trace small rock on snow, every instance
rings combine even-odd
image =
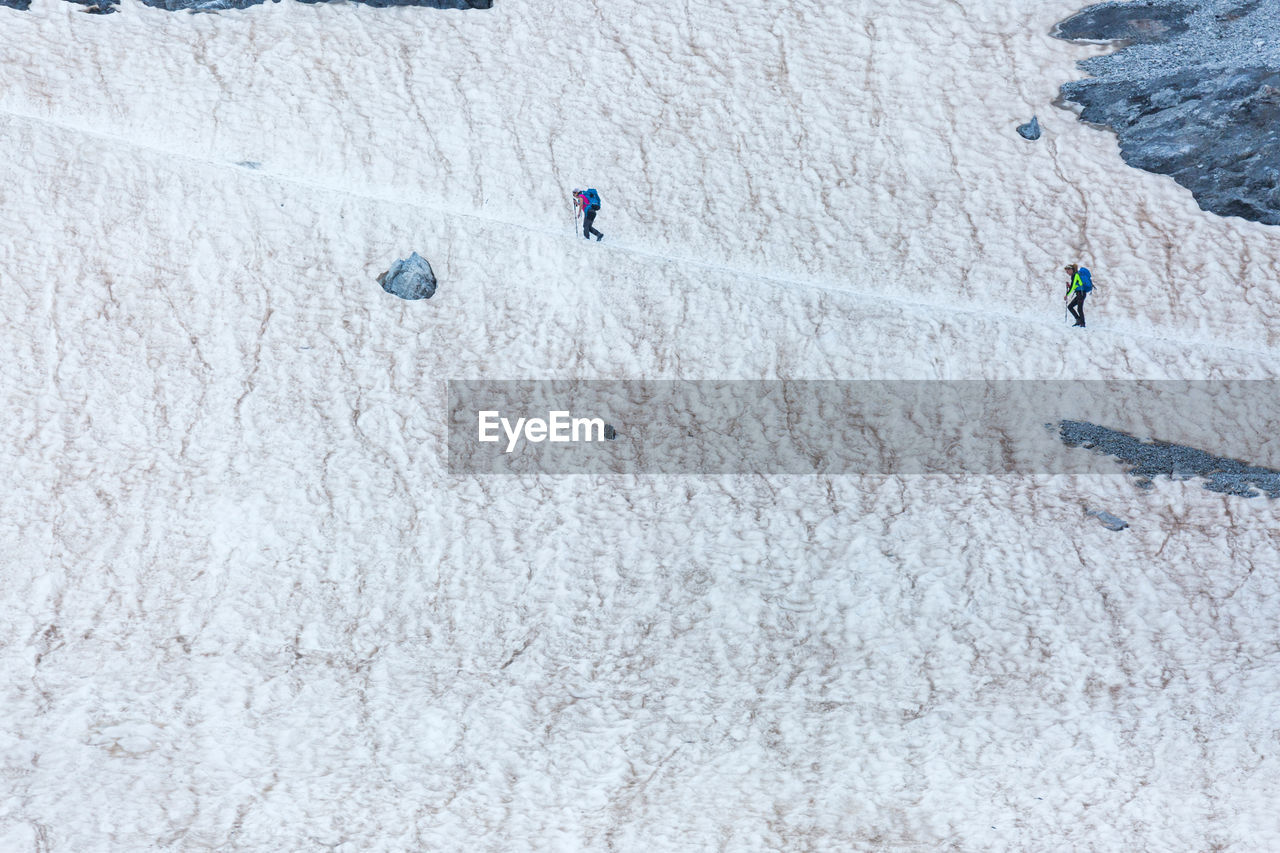
[[[436,290],[437,282],[430,264],[414,251],[408,259],[397,260],[391,266],[388,271],[378,276],[378,282],[386,292],[407,300],[430,298]]]
[[[1087,510],[1086,514],[1094,517],[1109,530],[1118,531],[1125,529],[1129,526],[1127,522],[1105,511],[1099,510]]]

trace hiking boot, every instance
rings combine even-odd
[[[596,238],[598,242],[602,241],[604,235],[603,234],[599,234]]]

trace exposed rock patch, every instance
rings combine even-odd
[[[1096,4],[1060,23],[1053,34],[1066,40],[1119,43],[1121,50],[1080,63],[1093,76],[1062,85],[1060,102],[1079,106],[1081,119],[1108,127],[1118,134],[1123,159],[1134,167],[1169,176],[1191,191],[1202,210],[1274,225],[1280,223],[1280,19],[1272,5],[1255,0],[1203,0],[1197,4],[1169,0]]]
[[[1062,421],[1059,426],[1060,439],[1069,446],[1086,448],[1117,458],[1144,488],[1150,487],[1155,477],[1164,476],[1179,480],[1200,477],[1205,479],[1204,487],[1210,490],[1243,497],[1255,497],[1261,494],[1271,498],[1280,497],[1280,471],[1250,465],[1241,461],[1217,456],[1197,449],[1160,441],[1146,442],[1126,433],[1080,421]]]

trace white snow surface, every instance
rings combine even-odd
[[[0,416],[0,851],[1280,850],[1280,591],[1276,505],[1206,492],[1194,480],[1138,489],[1126,477],[451,477],[444,463],[447,378],[1240,378],[1277,376],[1280,231],[1203,213],[1173,181],[1124,167],[1113,137],[1048,106],[1077,60],[1105,48],[1055,42],[1047,32],[1077,7],[1058,0],[787,1],[502,0],[478,12],[286,3],[212,15],[172,14],[125,0],[118,15],[90,16],[69,3],[36,0],[28,13],[0,8]],[[441,286],[432,300],[407,304],[383,292],[374,277],[414,249],[432,261]],[[1099,282],[1086,334],[1063,323],[1061,266],[1086,262]],[[566,191],[587,184],[601,189],[600,245],[575,236]],[[1115,534],[1083,513],[1103,508],[1131,523]],[[1036,112],[1045,137],[1029,144],[1012,131]]]

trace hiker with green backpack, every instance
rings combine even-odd
[[[1083,306],[1086,296],[1093,291],[1090,270],[1073,263],[1063,268],[1069,275],[1068,287],[1063,301],[1068,301],[1067,310],[1075,320],[1074,327],[1086,327]]]

